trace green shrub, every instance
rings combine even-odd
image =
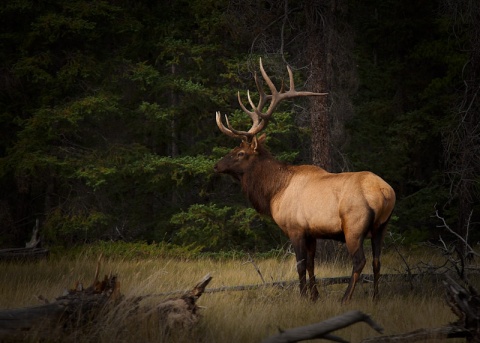
[[[110,220],[109,216],[101,212],[93,210],[87,210],[69,213],[67,213],[58,208],[49,215],[44,223],[44,237],[47,244],[56,245],[72,246],[77,244],[86,243],[98,238],[101,233],[105,230]]]
[[[222,208],[215,204],[193,204],[188,210],[176,214],[172,216],[171,221],[178,229],[173,238],[173,242],[180,245],[190,245],[201,248],[203,252],[234,251],[240,250],[251,251],[270,249],[275,247],[277,240],[270,239],[270,235],[281,234],[280,230],[276,229],[272,230],[268,221],[264,221],[262,217],[252,208],[223,206]]]

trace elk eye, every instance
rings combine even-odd
[[[238,151],[237,157],[241,158],[244,157],[245,153],[244,151],[240,151],[239,153]]]

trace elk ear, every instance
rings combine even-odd
[[[240,144],[240,147],[247,147],[249,144],[248,140],[246,138],[242,138],[242,140]]]
[[[250,146],[253,150],[255,152],[257,152],[258,142],[256,135],[255,137],[254,135],[251,143]]]
[[[251,146],[254,151],[254,152],[258,152],[257,151],[259,144],[263,144],[266,138],[266,134],[264,133],[258,138],[255,136],[254,136],[252,141]]]

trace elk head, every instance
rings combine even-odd
[[[221,159],[214,167],[214,172],[228,174],[239,180],[243,174],[245,170],[247,170],[254,159],[259,155],[260,151],[264,150],[261,145],[267,136],[264,134],[259,138],[253,135],[252,142],[244,139],[239,146],[235,148],[228,154]]]
[[[243,173],[251,163],[253,159],[262,153],[269,153],[261,146],[266,137],[264,133],[259,139],[255,136],[265,129],[274,111],[280,102],[284,100],[297,97],[326,95],[328,93],[317,93],[305,91],[296,91],[294,83],[293,74],[291,69],[287,64],[287,69],[289,76],[289,90],[285,91],[283,83],[279,92],[265,71],[260,57],[260,71],[272,94],[267,95],[264,91],[262,81],[257,77],[257,73],[254,74],[254,78],[259,95],[259,100],[257,106],[253,102],[248,90],[247,95],[248,101],[252,109],[248,110],[242,102],[239,91],[237,95],[238,101],[241,108],[252,119],[252,126],[248,131],[236,130],[230,124],[227,116],[225,116],[226,126],[223,124],[220,112],[216,111],[216,123],[222,133],[234,138],[240,138],[242,141],[239,147],[235,148],[215,165],[214,170],[219,173],[224,173],[229,174],[239,179]],[[267,111],[263,108],[270,102]]]

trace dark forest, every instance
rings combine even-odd
[[[329,92],[321,106],[307,98],[283,102],[268,127],[268,147],[280,160],[295,164],[316,164],[332,172],[371,170],[394,187],[398,199],[388,230],[402,237],[403,244],[423,242],[445,235],[440,218],[471,244],[479,242],[480,202],[480,4],[474,1],[427,0],[421,1],[331,1],[297,0],[283,1],[193,0],[153,1],[5,0],[0,6],[0,217],[0,247],[21,246],[28,240],[38,218],[45,245],[68,247],[99,241],[162,242],[213,252],[225,250],[264,251],[282,246],[287,240],[273,222],[257,214],[241,194],[239,185],[229,178],[214,174],[213,165],[238,143],[222,135],[215,123],[215,111],[228,114],[233,127],[249,128],[249,119],[238,106],[237,91],[245,100],[247,89],[256,97],[253,75],[257,71],[260,57],[276,84],[288,79],[286,64],[292,68],[298,90]]]

